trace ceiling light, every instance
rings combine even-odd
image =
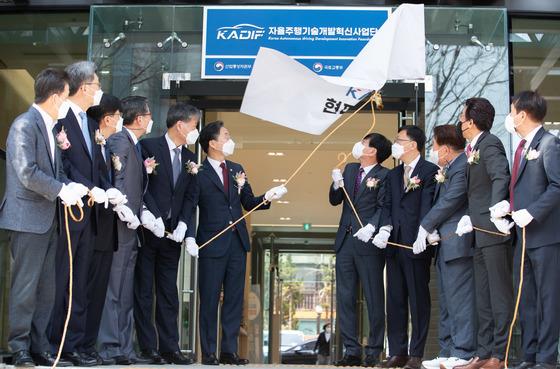
[[[283,221],[289,221],[292,219],[289,217],[280,217],[280,220]]]
[[[272,182],[277,183],[285,183],[287,180],[283,178],[280,179],[276,178],[272,180],[274,181]]]
[[[276,202],[279,204],[289,204],[290,202],[291,201],[279,200]]]
[[[270,156],[283,156],[286,155],[282,152],[268,152],[267,155]]]

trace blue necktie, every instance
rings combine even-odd
[[[85,140],[89,155],[92,157],[92,148],[91,137],[89,132],[87,116],[85,112],[80,112],[79,114],[82,123],[81,126],[82,133]]]
[[[175,152],[174,157],[172,164],[173,178],[173,186],[175,186],[181,171],[181,147],[178,147],[172,150]]]

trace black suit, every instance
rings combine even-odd
[[[387,324],[390,356],[408,356],[408,308],[410,303],[412,326],[412,335],[410,343],[410,356],[422,357],[428,332],[431,302],[429,289],[430,273],[430,263],[433,252],[431,247],[421,254],[415,255],[409,250],[388,245],[387,252]],[[410,174],[410,178],[417,176],[421,180],[419,188],[405,192],[403,179],[404,167],[400,165],[389,172],[387,180],[387,193],[381,225],[393,225],[390,241],[410,246],[415,242],[421,220],[431,209],[436,184],[435,177],[438,167],[420,157],[414,169]]]
[[[475,230],[474,274],[475,278],[477,314],[478,318],[478,356],[483,359],[494,357],[500,360],[504,360],[509,327],[513,314],[512,252],[511,238],[493,235]],[[497,137],[487,132],[483,132],[476,142],[472,150],[478,158],[477,163],[468,163],[466,169],[468,201],[468,214],[471,218],[473,226],[495,232],[499,232],[491,221],[489,208],[501,201],[508,198],[508,188],[510,179],[509,166],[503,145]]]
[[[69,218],[69,224],[73,255],[73,271],[74,269],[72,312],[64,345],[63,352],[69,352],[80,351],[86,330],[87,310],[87,289],[90,265],[93,252],[98,219],[97,206],[90,208],[87,204],[87,197],[83,197],[84,215],[82,222],[75,222]],[[88,149],[79,123],[72,108],[64,119],[60,119],[55,127],[56,133],[64,129],[71,145],[68,149],[62,151],[62,159],[65,173],[71,181],[83,184],[90,189],[97,187],[107,188],[107,183],[101,181],[100,170],[103,160],[99,146],[95,142],[94,133],[98,126],[94,120],[88,117],[88,128],[91,140],[92,154]],[[67,241],[67,237],[60,237],[57,253],[57,269],[55,307],[52,314],[51,325],[51,344],[58,346],[60,342],[68,304],[68,281],[69,275]]]
[[[361,283],[366,298],[370,330],[366,350],[367,355],[378,356],[383,349],[383,343],[385,328],[385,321],[383,272],[385,265],[385,251],[377,248],[370,242],[366,243],[362,242],[353,236],[361,227],[346,198],[341,188],[336,189],[331,185],[329,195],[329,202],[334,206],[344,203],[335,244],[336,257],[337,289],[337,299],[341,334],[347,354],[361,357],[361,345],[358,338],[357,326],[358,324],[356,302],[359,282]],[[351,199],[364,225],[369,223],[379,230],[379,221],[382,211],[386,188],[385,179],[389,170],[378,164],[370,170],[368,174],[364,175],[356,194],[354,189],[360,167],[359,163],[351,163],[346,166],[343,174],[345,188]],[[368,180],[378,180],[377,185],[373,188],[367,187]]]
[[[245,220],[241,220],[234,228],[222,235],[200,251],[199,266],[200,316],[200,337],[202,353],[207,355],[216,353],[217,314],[221,291],[223,286],[224,295],[221,313],[222,332],[221,353],[236,353],[242,310],[246,263],[246,252],[250,250],[250,242]],[[242,165],[226,160],[229,183],[227,190],[209,161],[205,159],[202,169],[192,182],[194,198],[194,205],[198,205],[199,213],[199,225],[196,238],[199,245],[203,244],[243,215],[243,209],[250,210],[262,202],[265,196],[255,197],[248,180],[241,189],[235,183],[235,174],[244,172]],[[188,228],[188,237],[194,237],[196,231],[192,228]],[[270,202],[260,206],[259,210],[270,208]]]
[[[179,340],[177,322],[179,307],[179,299],[177,289],[177,280],[178,266],[181,253],[181,244],[167,238],[157,238],[152,232],[144,231],[144,239],[138,253],[135,273],[134,296],[134,311],[135,323],[140,350],[157,350],[159,340],[159,350],[165,353],[179,351]],[[148,189],[144,196],[144,201],[150,211],[157,218],[161,217],[167,231],[173,232],[180,220],[194,229],[192,198],[189,202],[187,188],[194,176],[187,171],[186,166],[187,161],[197,162],[195,155],[185,147],[181,150],[181,172],[174,185],[171,154],[165,135],[160,137],[144,139],[141,143],[143,158],[154,157],[159,164],[157,174],[151,174]],[[154,283],[156,300],[155,320],[157,328],[157,337],[152,317],[154,294]]]

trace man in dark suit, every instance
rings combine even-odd
[[[473,266],[473,236],[471,232],[460,237],[454,236],[458,222],[467,212],[467,192],[465,172],[466,168],[465,139],[457,130],[455,125],[441,125],[434,128],[433,146],[429,159],[440,167],[435,179],[436,187],[433,207],[422,219],[415,245],[419,250],[425,249],[431,234],[435,232],[442,236],[436,251],[436,267],[439,285],[439,307],[440,311],[439,332],[440,353],[436,359],[422,362],[425,369],[451,369],[456,366],[465,364],[474,356],[476,348],[476,320]]]
[[[198,137],[197,125],[200,119],[200,111],[193,106],[183,103],[178,103],[170,107],[167,116],[167,133],[160,137],[141,140],[143,159],[152,157],[159,163],[157,176],[152,176],[144,199],[148,208],[156,218],[164,219],[165,228],[170,231],[167,237],[159,238],[147,231],[144,235],[144,241],[138,253],[135,276],[134,296],[135,304],[134,312],[137,335],[142,358],[150,359],[152,364],[162,364],[166,362],[183,365],[193,364],[193,360],[184,356],[178,347],[179,337],[177,324],[179,308],[179,299],[177,289],[177,275],[182,243],[188,227],[195,228],[192,203],[188,201],[186,191],[190,181],[195,179],[190,164],[195,165],[198,160],[193,153],[186,148],[187,144],[193,145]],[[152,315],[154,300],[154,284],[156,301],[155,318],[157,330],[154,326]]]
[[[237,343],[241,321],[245,279],[246,255],[250,248],[250,242],[245,220],[243,220],[201,250],[199,262],[200,323],[200,341],[202,352],[202,364],[207,365],[229,364],[246,365],[248,361],[239,357],[237,353]],[[200,135],[200,144],[207,157],[200,172],[192,183],[193,204],[199,208],[199,225],[195,240],[195,231],[192,226],[188,228],[187,249],[191,255],[197,255],[197,244],[203,244],[242,216],[242,209],[249,210],[259,206],[259,210],[269,209],[270,201],[280,199],[287,191],[284,186],[274,187],[263,196],[255,197],[242,166],[225,158],[233,154],[235,145],[222,121],[216,121],[205,126]],[[221,313],[222,336],[219,362],[216,356],[217,313],[222,288],[223,286],[223,303]]]
[[[510,189],[510,201],[512,217],[516,224],[515,275],[519,281],[523,226],[525,227],[526,243],[523,284],[519,314],[522,334],[523,363],[519,364],[515,369],[552,369],[556,367],[558,338],[560,331],[560,320],[557,315],[560,310],[560,295],[557,290],[560,283],[560,234],[558,230],[558,221],[560,214],[560,140],[545,130],[542,125],[547,109],[546,100],[535,91],[523,91],[512,99],[511,112],[506,120],[506,129],[522,138],[514,156]]]
[[[59,120],[56,126],[57,132],[65,131],[71,146],[61,153],[65,172],[70,179],[88,187],[96,202],[105,204],[108,200],[104,189],[108,189],[111,184],[101,183],[100,170],[103,161],[93,135],[98,124],[85,114],[88,108],[98,104],[102,93],[95,65],[91,62],[83,61],[69,65],[65,70],[69,77],[69,109],[65,117]],[[63,357],[77,366],[96,366],[96,360],[82,353],[81,343],[85,335],[87,315],[87,286],[97,227],[97,209],[84,206],[84,218],[80,222],[70,221],[71,240],[73,255],[74,279],[73,283],[72,312],[63,349]],[[68,304],[68,287],[69,269],[66,237],[61,237],[57,256],[57,281],[56,296],[51,323],[51,343],[57,348],[60,343]]]
[[[459,127],[463,135],[469,142],[466,150],[467,158],[466,179],[467,177],[468,213],[458,223],[457,234],[462,235],[475,227],[496,233],[509,233],[509,226],[504,219],[491,220],[491,209],[508,198],[508,187],[510,178],[509,167],[504,147],[500,140],[489,132],[493,123],[495,112],[490,102],[483,98],[472,98],[467,100],[461,114]],[[474,234],[475,243],[474,258],[474,268],[478,324],[477,355],[469,364],[458,368],[475,369],[501,369],[504,364],[509,325],[512,319],[513,297],[512,268],[512,254],[511,239],[509,235],[498,235],[476,230]]]
[[[378,227],[385,195],[385,179],[389,171],[380,165],[390,156],[391,142],[380,134],[372,133],[354,145],[353,156],[360,162],[347,164],[342,174],[339,169],[333,170],[333,183],[330,188],[329,199],[331,205],[336,206],[343,203],[343,207],[335,243],[337,283],[337,295],[339,327],[346,351],[344,358],[335,364],[339,366],[362,365],[362,350],[357,330],[358,323],[356,302],[359,282],[363,288],[367,304],[370,331],[366,348],[365,365],[373,367],[379,362],[379,355],[382,351],[385,329],[385,320],[383,271],[385,267],[385,251],[374,247],[369,241]],[[346,189],[361,219],[357,219],[343,191],[342,186]],[[360,227],[360,221],[364,222],[364,227]]]
[[[418,254],[406,249],[392,247],[387,250],[387,325],[390,357],[382,365],[386,367],[404,367],[408,369],[420,369],[429,325],[431,299],[429,290],[430,268],[432,248]],[[373,242],[378,248],[385,248],[390,237],[392,242],[411,246],[416,240],[421,219],[427,214],[431,207],[435,189],[435,176],[439,167],[422,159],[420,154],[424,149],[426,138],[424,132],[416,126],[405,126],[400,128],[392,150],[393,157],[404,163],[390,171],[387,177],[386,199],[381,224],[383,225]],[[412,332],[410,343],[410,353],[408,347],[408,309],[410,305]]]
[[[10,231],[10,249],[12,258],[9,309],[10,328],[8,342],[13,355],[13,364],[17,367],[52,366],[54,362],[47,333],[47,328],[54,304],[55,286],[56,255],[59,233],[65,228],[58,197],[68,206],[77,204],[89,190],[82,185],[70,182],[64,173],[59,147],[66,147],[62,136],[55,137],[53,130],[60,108],[68,96],[68,79],[66,73],[53,69],[44,69],[35,79],[35,102],[29,110],[15,119],[10,128],[6,143],[6,192],[0,207],[0,228]],[[71,366],[70,362],[63,360],[58,365]]]

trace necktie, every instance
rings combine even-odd
[[[355,180],[354,189],[354,196],[356,196],[360,188],[361,183],[364,172],[364,168],[360,168]]]
[[[89,132],[87,116],[85,112],[80,112],[79,115],[81,119],[81,129],[90,157],[92,157],[92,146],[90,132]]]
[[[142,159],[141,146],[140,142],[137,142],[135,146],[136,153],[138,154],[138,157],[141,161]]]
[[[466,150],[467,156],[471,156],[470,155],[472,152],[472,148],[471,144],[468,144]]]
[[[109,180],[112,184],[112,173],[111,158],[109,150],[107,146],[104,146],[102,152],[103,152],[106,165],[109,178]]]
[[[519,144],[515,152],[514,159],[512,170],[512,174],[510,182],[510,210],[514,210],[514,189],[517,178],[518,173],[523,151],[526,141],[525,139],[522,139]]]
[[[181,171],[181,158],[180,160],[181,152],[181,147],[177,147],[173,150],[175,154],[174,155],[172,166],[173,174],[173,185],[174,187],[176,183]]]
[[[403,180],[404,188],[406,189],[410,175],[410,174],[412,167],[408,165],[404,165],[404,169]]]
[[[222,173],[224,189],[226,195],[229,195],[229,177],[226,165],[225,166],[225,162],[223,162],[219,165],[222,169]]]

